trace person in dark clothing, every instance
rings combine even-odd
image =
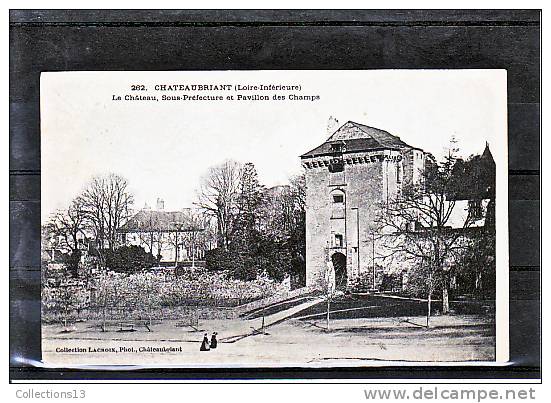
[[[208,351],[210,350],[210,346],[208,337],[207,333],[205,333],[203,339],[200,349],[200,351]]]
[[[217,348],[217,332],[213,332],[210,343],[210,348],[213,349]]]

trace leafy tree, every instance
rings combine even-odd
[[[258,175],[254,164],[250,163],[246,163],[243,167],[240,177],[236,211],[234,219],[234,231],[232,235],[231,248],[237,258],[237,266],[233,274],[237,278],[249,280],[255,278],[258,270],[258,243],[261,238],[258,226],[260,219],[261,210],[260,210],[263,198],[263,189],[258,180]]]
[[[288,235],[286,244],[288,247],[291,260],[291,273],[295,275],[292,277],[297,286],[304,286],[306,283],[306,218],[306,191],[305,176],[303,172],[302,174],[291,178],[290,194],[288,203],[292,206],[292,217],[290,220],[290,230]]]
[[[282,239],[271,238],[269,234],[261,234],[254,245],[250,259],[252,265],[256,266],[256,272],[264,271],[270,278],[281,282],[291,271],[291,257],[289,249],[284,240]]]
[[[198,205],[206,212],[216,218],[219,237],[218,247],[205,254],[207,270],[230,270],[232,278],[249,281],[264,273],[281,282],[290,273],[295,280],[292,284],[300,286],[305,284],[305,179],[304,174],[291,178],[289,185],[275,187],[267,189],[260,183],[255,166],[251,163],[241,164],[234,162],[225,162],[224,164],[211,168],[205,177],[201,186]]]
[[[65,265],[70,276],[75,278],[78,277],[78,269],[82,254],[80,250],[76,249],[67,254],[63,254],[62,261]]]
[[[317,290],[321,292],[324,297],[326,301],[326,331],[330,331],[330,315],[331,303],[334,298],[338,295],[336,288],[336,276],[333,264],[328,262],[327,261],[326,265],[322,266],[319,273],[313,280],[313,287]]]
[[[101,314],[101,328],[104,333],[107,329],[107,321],[111,318],[112,310],[118,306],[121,302],[124,302],[124,296],[128,294],[124,289],[126,284],[119,279],[121,275],[112,271],[102,271],[94,280],[94,290],[91,297],[92,306]]]
[[[460,291],[472,295],[477,298],[488,299],[495,299],[496,273],[495,248],[495,228],[491,223],[472,235],[468,240],[466,246],[461,252],[457,261],[457,265],[458,269],[455,273],[457,280],[457,285]]]
[[[236,256],[230,251],[226,250],[222,248],[215,248],[210,250],[205,253],[205,265],[207,270],[212,271],[232,270],[235,269]]]
[[[261,228],[261,234],[264,239],[265,260],[275,263],[269,265],[271,275],[275,278],[282,278],[287,275],[291,275],[291,284],[293,288],[305,285],[305,255],[306,251],[305,230],[305,178],[303,174],[290,178],[290,185],[271,189],[271,194],[267,194],[264,200]],[[259,255],[262,256],[263,252],[259,250]]]

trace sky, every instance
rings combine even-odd
[[[157,198],[165,199],[165,210],[178,210],[192,205],[202,176],[209,167],[229,159],[255,163],[261,183],[269,187],[287,183],[289,176],[301,172],[300,155],[323,143],[329,136],[327,126],[330,115],[343,124],[349,120],[386,130],[410,144],[438,156],[443,155],[451,137],[455,136],[462,156],[481,153],[487,140],[495,157],[499,177],[507,168],[506,72],[502,70],[381,70],[359,71],[294,71],[133,72],[67,72],[43,73],[41,79],[41,123],[42,223],[56,210],[66,208],[94,175],[114,172],[128,179],[137,210],[147,204],[154,206]],[[265,91],[155,91],[155,86],[173,84],[230,85],[298,85],[301,90]],[[270,96],[270,101],[160,101],[161,95],[248,95],[261,94]],[[273,94],[286,96],[290,94],[320,96],[317,101],[271,100]],[[112,97],[128,95],[157,96],[158,101],[114,101]],[[144,85],[147,91],[131,91],[131,85]]]

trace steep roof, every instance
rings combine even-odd
[[[324,143],[310,151],[302,155],[301,158],[305,158],[324,155],[329,155],[333,153],[332,148],[332,144],[339,142],[344,143],[345,148],[345,152],[355,152],[371,150],[388,149],[410,149],[415,148],[402,141],[400,138],[391,134],[386,131],[354,122],[348,121],[330,136]]]
[[[481,158],[486,160],[488,164],[494,164],[495,166],[495,162],[492,154],[489,147],[489,143],[487,141],[485,147],[485,148],[481,156]]]
[[[181,224],[182,230],[192,226],[192,221],[187,211],[158,211],[146,209],[142,209],[135,214],[130,220],[121,227],[120,232],[135,232],[152,230],[163,231],[174,231],[175,227],[175,223]]]

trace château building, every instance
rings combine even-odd
[[[349,121],[337,130],[322,144],[301,156],[306,178],[306,286],[312,286],[319,282],[328,264],[332,264],[335,272],[335,286],[344,289],[360,276],[369,276],[374,272],[377,249],[375,222],[378,207],[383,201],[395,198],[406,183],[418,183],[421,179],[425,164],[426,154],[422,149],[407,144],[398,137],[379,129]]]

